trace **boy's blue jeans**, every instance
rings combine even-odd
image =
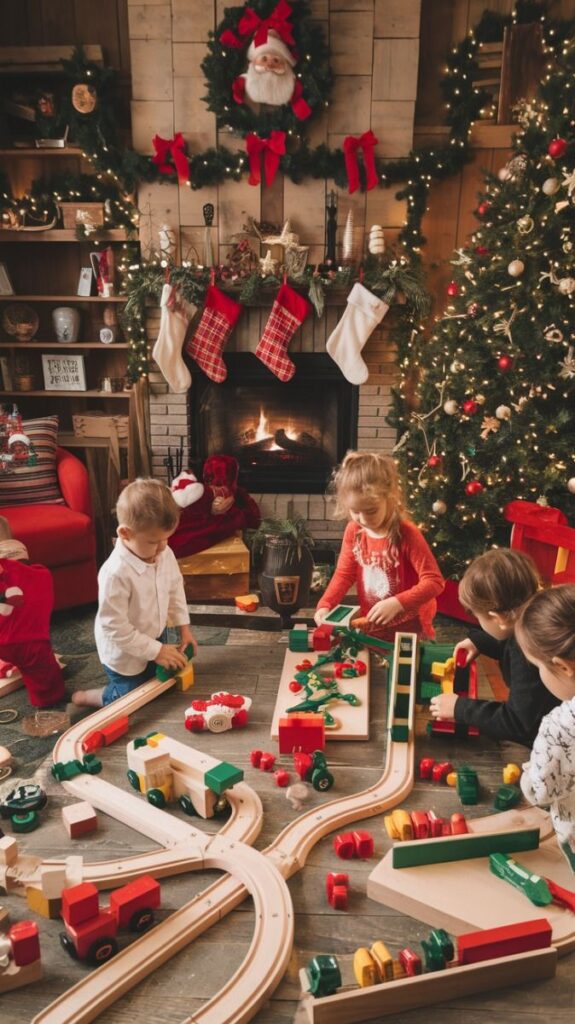
[[[148,661],[146,668],[136,675],[125,675],[105,665],[103,667],[108,678],[108,685],[104,688],[102,699],[105,706],[122,697],[138,686],[154,677],[156,673],[157,665],[155,661]],[[167,627],[158,639],[163,644],[180,644],[179,629]]]

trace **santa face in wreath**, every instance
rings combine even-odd
[[[267,41],[259,45],[252,41],[247,54],[249,65],[245,76],[245,94],[252,102],[278,106],[286,105],[291,101],[296,83],[294,68],[296,61],[288,48],[274,31],[268,31]]]

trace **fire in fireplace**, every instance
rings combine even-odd
[[[348,448],[355,446],[357,434],[357,390],[344,379],[337,367],[328,356],[317,354],[293,356],[297,369],[294,378],[289,383],[281,383],[249,353],[227,355],[228,379],[222,384],[214,384],[203,375],[196,374],[190,393],[192,404],[191,459],[200,461],[212,454],[223,453],[235,455],[240,465],[240,482],[249,489],[264,492],[323,493],[332,470]]]

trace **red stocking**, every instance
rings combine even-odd
[[[280,381],[287,382],[293,377],[296,367],[287,354],[287,348],[292,337],[311,311],[311,303],[288,285],[283,283],[278,292],[263,334],[258,344],[255,354]]]
[[[221,354],[232,330],[240,315],[242,308],[240,304],[211,284],[207,290],[204,309],[194,335],[186,345],[186,350],[211,380],[217,383],[223,382],[227,376],[227,369],[222,358]]]

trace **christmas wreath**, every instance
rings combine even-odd
[[[304,127],[327,107],[332,80],[322,29],[317,23],[310,22],[310,4],[304,0],[253,0],[252,4],[226,9],[224,17],[208,42],[208,54],[201,65],[209,88],[205,100],[209,109],[216,114],[218,128],[226,128],[241,135],[269,136],[274,131],[300,136]]]

